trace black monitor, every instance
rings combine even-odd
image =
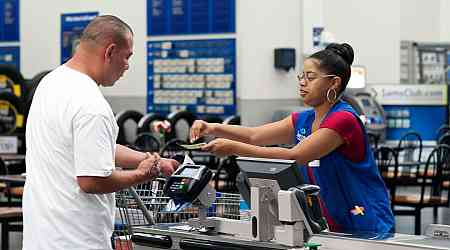
[[[287,190],[292,187],[300,185],[304,183],[304,178],[295,160],[269,159],[265,158],[238,157],[236,160],[241,172],[238,176],[237,183],[238,188],[243,198],[250,208],[250,178],[276,180],[281,190]]]

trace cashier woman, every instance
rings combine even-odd
[[[304,61],[303,70],[298,76],[299,93],[306,105],[313,108],[299,113],[295,112],[282,120],[256,127],[250,127],[209,123],[199,120],[195,121],[190,132],[190,140],[194,141],[203,135],[212,135],[219,137],[201,148],[220,156],[236,155],[241,156],[287,159],[295,159],[301,168],[307,182],[320,186],[321,205],[322,211],[327,220],[331,231],[342,232],[368,232],[385,233],[394,231],[394,218],[391,210],[386,187],[379,173],[369,145],[365,129],[354,109],[340,98],[345,89],[350,77],[354,53],[350,44],[330,44],[325,49],[313,54]],[[292,148],[272,147],[264,147],[268,145],[288,144],[295,141],[296,145]]]

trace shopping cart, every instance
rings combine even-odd
[[[176,223],[185,222],[192,218],[197,218],[199,214],[199,208],[195,206],[190,207],[180,211],[174,212],[167,211],[166,207],[171,198],[164,196],[163,189],[165,181],[162,177],[154,180],[116,193],[116,217],[115,230],[113,236],[113,245],[115,250],[128,250],[133,249],[133,245],[131,241],[131,237],[133,233],[133,227],[138,226],[143,226],[164,223]],[[240,208],[243,203],[240,194],[224,193],[216,192],[216,200],[208,210],[207,217],[219,217],[239,220],[247,218],[244,212],[241,216]]]

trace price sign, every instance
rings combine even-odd
[[[17,154],[18,150],[18,140],[16,136],[0,136],[0,154]]]

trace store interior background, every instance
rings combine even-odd
[[[312,49],[312,27],[321,26],[334,35],[337,42],[348,42],[355,48],[355,65],[364,65],[367,69],[367,84],[399,84],[400,72],[400,40],[408,40],[430,42],[450,42],[450,18],[447,14],[450,10],[450,2],[443,0],[394,0],[369,1],[349,0],[336,1],[330,0],[285,0],[281,1],[261,0],[236,1],[236,33],[230,34],[147,37],[146,22],[146,1],[142,0],[132,2],[99,0],[95,1],[42,1],[23,1],[20,6],[21,56],[21,70],[23,75],[30,78],[40,71],[55,68],[60,64],[60,14],[67,13],[97,11],[101,14],[113,14],[122,18],[130,24],[134,30],[135,53],[131,60],[130,70],[112,88],[103,88],[103,92],[111,103],[114,113],[127,108],[146,112],[147,71],[146,44],[147,40],[222,38],[235,38],[237,50],[237,94],[238,112],[242,117],[242,123],[248,125],[257,125],[271,120],[273,111],[283,106],[300,105],[297,90],[296,73],[301,70],[303,55],[310,53]],[[273,50],[279,47],[291,47],[296,49],[297,57],[297,68],[288,72],[275,69],[273,65]]]
[[[93,1],[81,0],[77,1],[25,0],[20,3],[20,42],[11,44],[21,46],[21,72],[27,79],[39,72],[57,67],[60,63],[60,19],[62,13],[69,13],[97,11],[101,14],[115,14],[130,24],[134,31],[134,54],[130,63],[130,70],[112,88],[101,88],[115,112],[130,108],[146,113],[147,70],[146,42],[154,40],[220,38],[235,38],[237,51],[237,96],[238,112],[241,116],[243,125],[257,125],[271,120],[275,110],[285,106],[301,105],[298,95],[298,87],[295,75],[300,71],[304,56],[312,52],[312,28],[320,26],[334,35],[337,42],[346,42],[352,45],[355,51],[355,65],[362,65],[367,68],[367,84],[400,84],[400,41],[406,40],[450,43],[450,0],[381,0],[377,1],[363,0],[285,0],[281,1],[267,0],[236,0],[236,32],[231,34],[197,35],[148,37],[146,26],[146,0],[116,1],[101,0]],[[288,72],[275,69],[273,65],[273,50],[279,47],[288,47],[295,48],[297,53],[297,68]],[[412,217],[397,218],[397,232],[412,234],[414,225]],[[450,209],[441,210],[440,223],[450,224]],[[432,220],[431,210],[423,209],[423,226],[430,224]],[[16,244],[20,244],[21,234],[17,234],[18,238]]]

